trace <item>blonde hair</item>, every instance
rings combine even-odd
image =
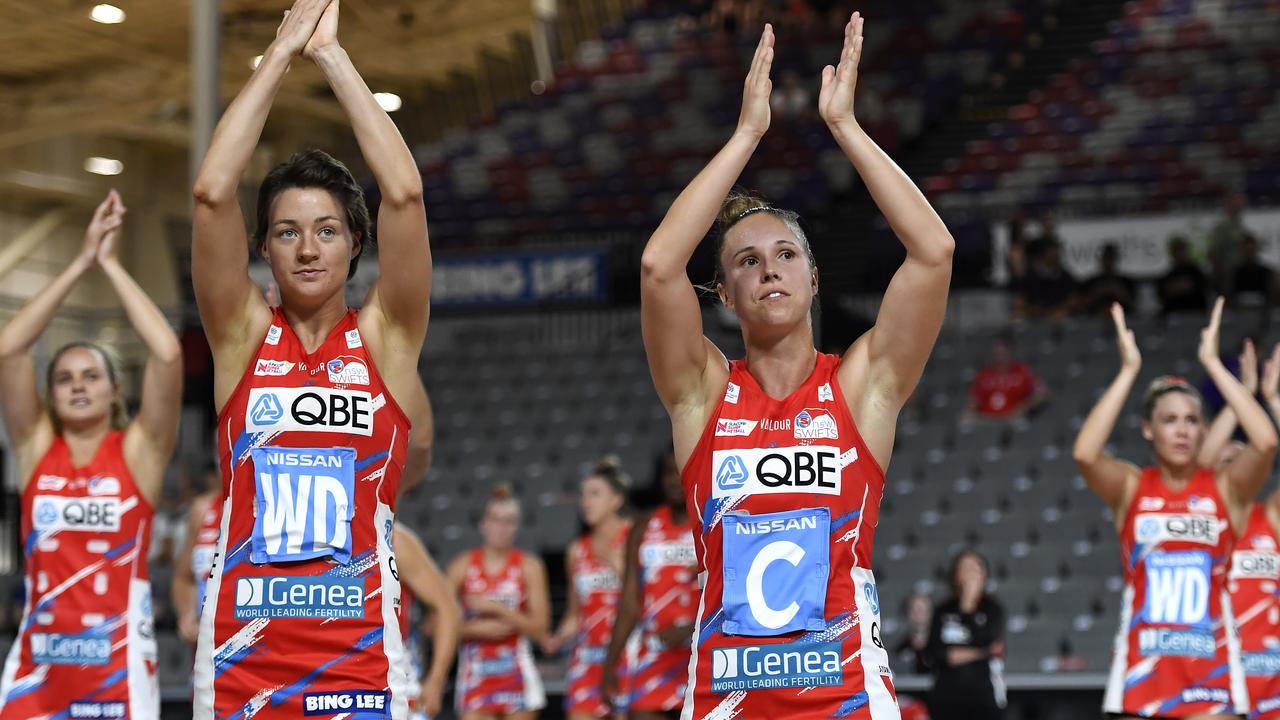
[[[1184,378],[1166,375],[1158,377],[1148,386],[1143,399],[1143,419],[1152,420],[1155,407],[1160,398],[1170,393],[1178,392],[1186,394],[1195,400],[1203,410],[1203,399],[1201,393]]]
[[[756,213],[763,212],[778,218],[793,234],[805,253],[810,269],[816,268],[816,263],[806,235],[799,223],[799,216],[796,212],[775,207],[762,198],[744,191],[736,190],[728,195],[721,205],[717,218],[718,234],[716,244],[715,283],[722,282],[724,275],[722,256],[726,237],[729,230],[746,217]]]
[[[55,352],[46,369],[46,394],[51,395],[57,361],[67,352],[73,349],[82,348],[98,354],[105,368],[108,379],[117,391],[116,398],[112,401],[110,423],[112,430],[119,431],[126,429],[129,423],[128,411],[122,395],[119,391],[120,387],[118,371],[119,362],[114,353],[103,346],[87,341],[72,341],[62,346]],[[64,427],[61,419],[54,410],[52,403],[47,396],[45,406],[55,433],[62,434]]]

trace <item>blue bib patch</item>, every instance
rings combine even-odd
[[[1147,623],[1205,629],[1211,628],[1210,603],[1212,561],[1208,552],[1201,550],[1171,552],[1153,552],[1145,559],[1146,579],[1146,597],[1142,617]]]
[[[808,508],[761,515],[730,513],[723,517],[723,631],[727,634],[769,637],[802,630],[812,631],[825,629],[825,602],[829,574],[830,512],[828,508]]]
[[[251,450],[255,481],[256,510],[250,550],[250,560],[257,564],[329,557],[342,565],[350,562],[352,551],[350,524],[354,508],[355,451],[351,448],[300,448],[260,447]]]

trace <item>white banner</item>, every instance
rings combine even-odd
[[[1141,280],[1158,278],[1168,270],[1167,243],[1172,236],[1181,235],[1190,241],[1193,257],[1205,257],[1209,232],[1221,217],[1220,209],[1195,213],[1087,218],[1060,221],[1057,226],[1063,265],[1070,274],[1080,280],[1088,279],[1099,272],[1099,256],[1103,246],[1113,243],[1119,248],[1119,270],[1122,275]],[[1241,219],[1246,228],[1258,238],[1262,263],[1280,269],[1280,207],[1245,211]],[[1006,263],[1009,239],[1007,223],[1001,222],[992,227],[992,279],[999,285],[1006,285],[1009,281]]]

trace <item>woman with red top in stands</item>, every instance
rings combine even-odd
[[[619,694],[619,662],[627,651],[624,689],[630,720],[657,720],[678,716],[686,693],[693,623],[697,607],[697,567],[693,541],[694,525],[685,508],[681,480],[672,454],[664,454],[660,482],[665,503],[646,516],[635,521],[628,537],[620,602],[604,666],[603,696],[611,697]],[[630,643],[638,625],[640,634]]]
[[[451,562],[446,573],[450,585],[459,596],[464,614],[455,690],[455,705],[461,720],[532,720],[546,704],[545,692],[533,658],[531,640],[541,639],[548,631],[550,607],[546,570],[538,556],[524,552],[513,545],[521,520],[521,506],[506,486],[497,487],[486,504],[480,525],[484,545],[462,554]]]
[[[1114,457],[1104,448],[1141,368],[1141,358],[1133,332],[1126,327],[1123,310],[1118,304],[1111,306],[1122,360],[1119,373],[1087,417],[1076,440],[1073,455],[1088,486],[1112,508],[1120,536],[1126,581],[1115,653],[1104,699],[1104,711],[1118,717],[1229,718],[1247,711],[1240,651],[1227,584],[1235,532],[1245,529],[1249,503],[1261,489],[1273,466],[1278,436],[1263,408],[1221,362],[1218,349],[1223,302],[1220,297],[1202,334],[1198,355],[1201,364],[1245,429],[1249,444],[1221,471],[1202,466],[1197,460],[1205,435],[1200,394],[1186,380],[1166,376],[1155,379],[1144,396],[1142,433],[1155,455],[1155,464],[1144,469]]]
[[[1251,502],[1243,529],[1238,535],[1234,550],[1227,584],[1240,638],[1242,661],[1249,698],[1249,720],[1280,720],[1280,491],[1274,491],[1264,500]],[[1211,427],[1200,456],[1202,464],[1212,464],[1220,469],[1227,467],[1244,448],[1230,440],[1238,424],[1234,411],[1228,406],[1223,408]],[[1280,418],[1280,343],[1265,364],[1261,385],[1262,396],[1272,418]],[[1258,390],[1257,360],[1252,343],[1248,341],[1241,357],[1241,382],[1251,395]]]
[[[549,654],[556,654],[567,644],[572,644],[564,703],[569,720],[610,717],[614,712],[625,713],[617,698],[604,697],[601,693],[605,660],[617,611],[624,561],[624,551],[631,524],[620,515],[626,503],[630,479],[622,470],[617,456],[606,456],[580,483],[580,508],[588,533],[571,544],[566,554],[566,572],[569,585],[567,610],[556,631],[543,642],[543,650]]]
[[[256,70],[222,117],[194,185],[193,283],[202,320],[213,353],[224,505],[217,552],[201,617],[195,672],[195,719],[248,715],[263,720],[319,715],[406,718],[407,657],[398,614],[402,610],[392,540],[394,513],[411,433],[406,404],[419,393],[417,365],[427,325],[431,267],[420,174],[395,125],[378,104],[338,41],[339,7],[337,0],[296,0]],[[374,295],[358,312],[347,306],[344,288],[374,230],[361,188],[344,165],[318,149],[301,153],[272,169],[260,185],[253,237],[255,251],[269,265],[281,305],[272,309],[249,276],[249,242],[236,196],[285,73],[300,56],[316,64],[351,123],[356,142],[377,184],[381,202],[377,215],[379,275]]]
[[[839,356],[816,352],[810,312],[818,289],[818,270],[795,214],[752,198],[728,194],[769,125],[769,72],[774,52],[773,30],[766,25],[747,76],[739,123],[729,142],[678,197],[643,252],[641,281],[643,336],[657,392],[669,414],[689,512],[696,520],[695,547],[704,581],[685,718],[899,718],[887,657],[879,635],[879,602],[871,567],[873,535],[900,409],[915,388],[944,318],[955,241],[913,183],[870,139],[854,117],[854,91],[863,40],[863,19],[856,12],[844,28],[844,45],[838,66],[823,69],[819,113],[905,248],[906,256],[884,295],[875,326]],[[685,268],[719,212],[716,289],[721,301],[740,321],[747,357],[731,362],[704,336],[697,294]]]
[[[181,399],[182,369],[179,342],[162,313],[118,261],[119,236],[126,209],[113,190],[95,211],[78,256],[0,329],[0,408],[16,463],[25,563],[26,602],[17,640],[11,648],[0,683],[0,718],[18,720],[39,717],[126,717],[143,720],[159,718],[156,647],[147,561],[154,504],[176,442]],[[76,284],[96,263],[118,295],[131,325],[148,350],[137,417],[128,419],[121,391],[119,369],[109,353],[89,341],[69,342],[53,354],[46,372],[47,399],[40,400],[31,351]]]

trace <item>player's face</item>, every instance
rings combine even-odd
[[[580,507],[584,520],[589,527],[594,527],[611,515],[620,511],[623,503],[623,499],[604,478],[592,475],[587,477],[582,481],[580,491]]]
[[[92,424],[110,416],[118,391],[111,381],[104,359],[101,354],[91,348],[73,347],[63,352],[56,360],[50,390],[52,410],[64,425]]]
[[[970,554],[962,556],[956,566],[956,580],[958,587],[981,588],[985,587],[987,579],[987,573],[981,561],[976,557]]]
[[[290,188],[280,193],[273,202],[264,255],[271,268],[283,302],[307,302],[307,298],[324,299],[344,290],[351,258],[359,251],[346,222],[346,213],[336,198],[326,190],[315,188]]]
[[[732,227],[726,235],[720,259],[724,279],[720,291],[722,301],[744,321],[769,325],[787,325],[802,321],[807,318],[817,287],[817,273],[811,268],[805,248],[782,220],[766,212],[759,212],[747,217]]]
[[[486,546],[495,550],[505,550],[512,547],[519,527],[520,518],[518,506],[512,502],[490,502],[480,523],[480,531]]]
[[[1166,392],[1156,401],[1151,418],[1143,421],[1143,435],[1152,445],[1155,453],[1162,463],[1173,466],[1183,466],[1194,464],[1202,441],[1204,432],[1201,407],[1199,400],[1184,392]]]

